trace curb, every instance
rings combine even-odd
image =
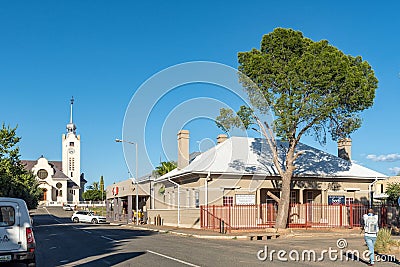
[[[264,238],[258,239],[254,239],[254,236],[258,236],[257,234],[239,235],[220,235],[222,236],[214,235],[207,235],[197,234],[185,233],[177,231],[169,230],[156,229],[124,224],[123,223],[122,227],[129,227],[138,230],[149,231],[166,234],[172,234],[185,237],[192,237],[202,239],[228,240],[265,240]],[[288,238],[302,238],[317,237],[338,236],[342,236],[342,235],[358,237],[360,236],[360,234],[352,233],[351,234],[345,233],[332,233],[328,234],[324,233],[303,233],[305,234],[297,233],[291,233],[287,234],[283,234],[279,237],[283,239]],[[260,236],[264,236],[264,234],[260,234]]]
[[[227,236],[207,235],[203,235],[195,234],[185,233],[174,231],[164,230],[156,229],[141,227],[132,226],[126,225],[126,227],[130,227],[134,229],[140,230],[157,232],[159,233],[172,234],[180,236],[191,237],[203,239],[218,239],[223,240],[223,239],[227,240],[238,239],[244,239],[244,240],[248,239],[248,236]]]

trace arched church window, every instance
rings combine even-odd
[[[37,172],[37,176],[41,179],[46,179],[48,176],[48,172],[46,170],[42,169],[41,169]]]

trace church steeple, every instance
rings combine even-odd
[[[74,98],[72,97],[70,101],[71,101],[70,104],[71,102],[70,109],[70,122],[68,123],[66,129],[67,127],[67,133],[72,133],[76,134],[76,126],[73,122],[73,108]]]

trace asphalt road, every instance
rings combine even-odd
[[[37,244],[37,266],[44,266],[97,266],[233,266],[366,266],[366,262],[350,260],[339,251],[336,244],[337,238],[305,238],[279,239],[262,241],[220,240],[210,240],[176,236],[171,234],[137,230],[127,227],[104,225],[95,225],[79,223],[75,224],[70,221],[71,212],[64,211],[60,208],[37,209],[34,218],[34,231]],[[323,261],[301,260],[301,254],[303,250],[315,250],[317,260],[322,256],[321,251],[331,248],[338,250],[337,260],[330,259],[328,253],[324,255]],[[357,237],[346,238],[348,249],[356,249],[361,250],[365,249],[362,239]],[[289,252],[294,250],[300,252],[300,261],[294,260],[296,254],[291,254],[293,259],[289,259]],[[376,264],[376,266],[394,266],[399,264],[385,262]],[[277,251],[284,250],[287,254],[278,259]],[[264,252],[267,247],[268,256],[264,261],[257,258],[265,258]],[[270,256],[271,250],[275,250],[272,262]]]

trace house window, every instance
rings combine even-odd
[[[314,192],[311,191],[307,192],[306,197],[306,203],[314,203],[314,198],[313,193]]]
[[[62,190],[56,190],[56,197],[62,197]]]
[[[384,185],[382,184],[380,185],[381,189],[381,193],[384,193]]]
[[[188,208],[191,207],[190,202],[190,191],[188,188],[186,191],[186,200],[187,204],[186,202]]]
[[[290,194],[290,203],[294,203],[293,204],[298,202],[297,199],[297,191],[291,191]]]
[[[198,208],[199,208],[200,204],[199,195],[200,197],[199,191],[195,191],[195,207]]]
[[[349,205],[354,203],[354,198],[350,197],[348,198],[346,197],[345,201],[346,205]]]
[[[74,147],[74,142],[70,142],[69,145],[70,147]]]
[[[233,196],[223,196],[223,205],[226,206],[233,206]]]

